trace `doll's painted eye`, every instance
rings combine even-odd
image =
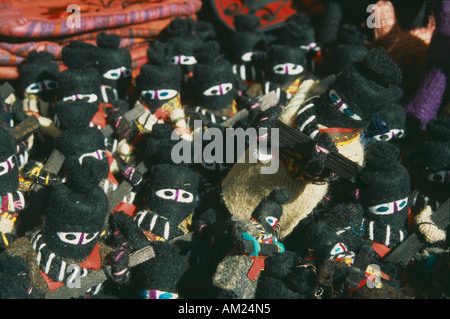
[[[265,52],[261,51],[250,51],[245,53],[241,56],[241,60],[245,62],[255,61],[264,59],[265,55]]]
[[[219,96],[227,94],[228,92],[232,90],[233,86],[232,83],[225,83],[217,85],[211,87],[203,92],[203,95],[208,96]]]
[[[71,232],[57,232],[57,234],[61,241],[62,241],[69,244],[76,245],[84,245],[90,242],[96,238],[99,233],[97,232],[93,233]]]
[[[290,63],[287,63],[283,64],[278,64],[272,67],[273,72],[276,74],[295,75],[300,74],[302,73],[304,69],[303,66],[296,64]]]
[[[268,216],[267,218],[266,216],[266,220],[269,225],[273,228],[275,228],[278,222],[278,219],[272,216]]]
[[[40,85],[37,83],[33,83],[29,85],[25,90],[26,93],[32,94],[40,92]]]
[[[86,100],[87,102],[92,103],[96,102],[98,100],[98,96],[95,94],[73,94],[75,95],[68,96],[63,98],[63,101],[74,101],[80,99]]]
[[[79,158],[79,162],[81,166],[83,163],[84,158],[89,157],[95,158],[96,159],[101,160],[106,157],[106,153],[105,150],[98,150],[93,152],[82,154]]]
[[[125,67],[121,67],[122,75],[122,77],[126,77],[124,78],[130,77],[132,73],[132,69],[130,68]]]
[[[59,87],[59,83],[57,81],[51,80],[44,80],[43,83],[45,87],[44,90],[51,90],[55,89]]]
[[[387,133],[384,134],[376,135],[375,134],[374,139],[377,141],[389,141],[391,138],[391,134]]]
[[[197,61],[194,56],[178,55],[176,56],[171,57],[170,61],[172,64],[183,65],[193,65],[197,63]]]
[[[120,78],[121,74],[121,69],[119,68],[115,68],[117,69],[113,69],[109,70],[103,74],[103,77],[112,80],[118,80]]]
[[[428,174],[428,181],[432,182],[436,182],[441,183],[450,182],[450,171],[446,171],[442,170],[444,171],[440,171]]]
[[[178,202],[189,203],[193,202],[194,197],[192,193],[185,191],[181,189],[160,189],[162,190],[158,190],[155,194],[159,197],[165,199],[172,200]]]
[[[183,65],[193,65],[197,63],[197,62],[194,56],[181,56],[180,60],[180,64]]]
[[[360,116],[353,112],[341,98],[338,94],[333,88],[329,92],[329,97],[331,101],[333,106],[339,111],[347,115],[353,119],[358,121],[362,120]]]
[[[405,197],[405,198],[395,201],[369,207],[368,208],[371,213],[377,215],[389,215],[397,212],[402,209],[407,205],[408,201],[408,197]]]
[[[11,171],[14,168],[15,164],[15,157],[16,156],[12,155],[10,157],[3,162],[0,163],[0,176],[4,175]]]
[[[178,94],[178,91],[171,89],[164,89],[160,90],[150,90],[142,91],[141,94],[142,97],[155,100],[166,100],[170,99],[174,97]]]
[[[300,45],[300,47],[301,49],[309,51],[315,49],[320,49],[318,48],[317,48],[317,44],[314,42],[312,42],[307,45]]]

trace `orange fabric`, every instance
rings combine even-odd
[[[251,257],[254,261],[250,269],[247,274],[247,275],[252,281],[256,280],[261,272],[264,268],[265,264],[265,257],[261,257],[257,256],[259,257]]]
[[[390,248],[385,245],[379,243],[375,243],[375,241],[372,246],[375,252],[382,258],[388,254],[391,250],[391,248]]]
[[[105,112],[104,112],[102,103],[99,103],[99,108],[97,112],[94,116],[91,121],[92,124],[100,126],[102,128],[104,128],[107,124]]]

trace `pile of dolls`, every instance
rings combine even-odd
[[[448,199],[450,195],[450,126],[448,90],[448,28],[449,2],[435,1],[432,10],[435,28],[422,69],[423,75],[413,91],[388,46],[374,45],[367,28],[352,22],[346,7],[330,1],[319,17],[297,12],[272,31],[261,31],[261,18],[250,13],[234,15],[234,29],[225,40],[210,21],[176,17],[148,47],[148,62],[133,77],[131,53],[120,47],[121,36],[100,32],[95,44],[73,40],[61,50],[62,60],[67,69],[61,72],[48,51],[31,52],[20,68],[19,85],[2,82],[0,144],[0,298],[235,299],[377,299],[448,298]],[[255,144],[249,139],[239,141],[227,132],[252,129],[258,133]],[[31,118],[38,121],[39,127],[17,139],[16,131]],[[411,22],[408,29],[419,28],[418,17],[428,17],[428,5],[414,12],[416,26]],[[352,174],[343,174],[335,160],[346,167],[356,167]],[[278,164],[276,171],[264,174],[264,169]],[[238,154],[237,141],[246,145]]]

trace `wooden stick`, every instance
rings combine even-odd
[[[35,115],[33,115],[26,118],[26,119],[21,122],[10,131],[10,133],[14,139],[18,142],[24,140],[40,127],[40,123]]]

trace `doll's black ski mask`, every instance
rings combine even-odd
[[[34,50],[28,54],[26,63],[20,67],[20,75],[21,85],[24,93],[37,95],[41,99],[46,102],[51,102],[55,99],[59,85],[58,79],[59,73],[59,68],[57,64],[53,62],[53,55],[46,51],[38,52]]]
[[[237,95],[234,76],[232,72],[232,67],[229,61],[219,56],[220,50],[220,46],[218,42],[214,41],[209,41],[195,51],[195,55],[197,62],[194,68],[193,80],[195,91],[195,104],[205,108],[214,112],[219,112],[231,106]]]
[[[393,247],[404,239],[407,234],[407,223],[410,204],[410,178],[407,169],[399,163],[399,149],[390,143],[386,142],[376,142],[366,145],[365,165],[362,170],[360,178],[360,198],[367,218],[366,235],[368,239],[381,243],[389,247]]]
[[[55,187],[51,192],[43,223],[42,232],[43,236],[48,247],[56,256],[71,259],[76,261],[80,261],[88,257],[97,243],[103,229],[108,207],[106,195],[101,188],[97,187],[86,193],[81,193],[75,192],[63,184]]]
[[[84,128],[88,128],[93,116],[98,112],[98,105],[95,103],[90,103],[82,99],[64,101],[60,100],[56,102],[54,107],[57,120],[56,122],[60,129],[65,130]]]
[[[115,100],[120,99],[125,99],[127,95],[127,91],[131,83],[132,63],[130,52],[127,49],[119,48],[121,37],[117,35],[102,32],[98,34],[96,39],[97,45],[101,50],[101,58],[98,66],[101,76],[101,88],[102,98],[104,102],[110,103]]]
[[[167,164],[152,166],[148,195],[145,202],[146,208],[155,213],[166,218],[170,224],[170,233],[173,234],[177,233],[179,224],[190,216],[193,212],[195,204],[195,198],[198,192],[198,177],[197,173],[184,166],[180,166]]]
[[[98,70],[98,62],[101,58],[101,50],[95,45],[80,41],[71,41],[69,45],[64,46],[62,50],[62,61],[68,68],[68,69],[60,73],[59,80],[60,84],[59,95],[63,101],[70,100],[83,99],[93,103],[98,103],[100,98],[100,94],[101,76]]]

